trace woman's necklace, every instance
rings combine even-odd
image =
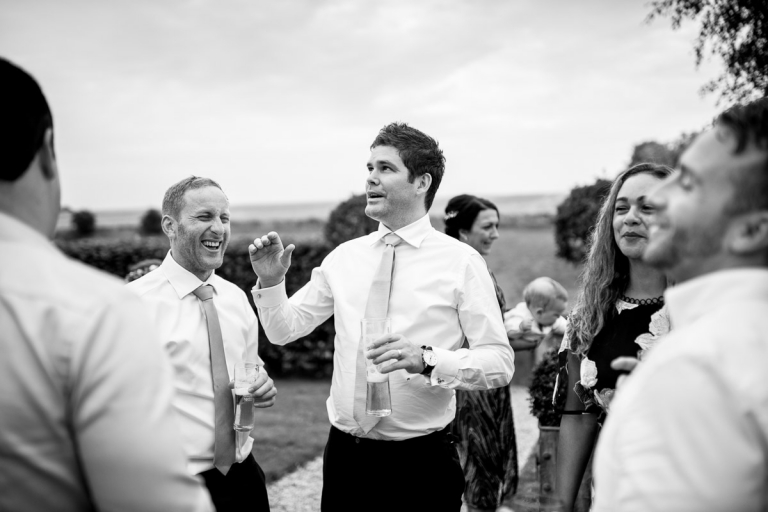
[[[645,299],[638,299],[632,298],[622,295],[621,298],[622,301],[632,304],[641,305],[651,305],[664,304],[664,299],[663,295],[658,297]]]

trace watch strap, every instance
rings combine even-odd
[[[433,352],[431,346],[421,345],[422,353],[422,361],[424,365],[424,369],[420,374],[429,377],[431,373],[435,367],[434,365],[429,365],[426,360],[425,355],[427,351]]]

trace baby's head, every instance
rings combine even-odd
[[[565,311],[568,298],[568,293],[562,285],[553,279],[546,277],[541,277],[534,280],[526,286],[523,292],[523,297],[527,307],[538,324],[542,326],[548,326],[553,324]]]

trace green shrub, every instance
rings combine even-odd
[[[560,376],[556,403],[553,407],[552,399],[559,370],[559,355],[557,350],[553,349],[546,353],[540,363],[534,367],[532,374],[532,382],[530,388],[531,415],[537,417],[541,426],[559,426],[566,397],[567,375],[564,370]]]
[[[156,209],[148,209],[141,218],[139,228],[141,233],[146,235],[159,234],[163,233],[161,224],[162,216],[161,212]]]
[[[83,237],[92,235],[95,231],[96,225],[96,219],[94,214],[87,210],[82,210],[72,214],[71,220],[73,229],[77,235]]]
[[[581,263],[588,251],[589,237],[594,227],[600,207],[610,188],[611,182],[603,179],[598,179],[594,184],[573,188],[568,196],[558,207],[554,222],[557,251],[556,256],[575,264]]]
[[[332,317],[305,337],[283,347],[270,344],[260,326],[260,343],[259,352],[271,374],[281,377],[289,376],[326,377],[332,373],[334,329]],[[153,258],[164,259],[169,249],[169,242],[165,236],[154,236],[138,239],[119,240],[103,239],[58,240],[57,243],[63,252],[73,258],[122,278],[128,273],[129,267],[142,260]],[[247,249],[253,238],[242,236],[232,237],[222,265],[217,271],[219,275],[237,285],[250,297],[250,291],[257,281],[251,267]],[[293,254],[291,268],[286,277],[286,287],[289,296],[309,281],[312,269],[319,265],[330,250],[326,243],[304,242],[299,244]]]
[[[378,226],[378,222],[368,217],[365,213],[365,208],[367,204],[366,194],[355,195],[339,204],[330,214],[324,230],[324,235],[327,242],[333,247],[335,247],[345,242],[368,234],[376,230]]]

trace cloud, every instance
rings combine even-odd
[[[5,53],[38,77],[53,106],[64,179],[64,201],[76,207],[105,208],[156,205],[167,185],[191,173],[220,179],[234,203],[342,199],[362,189],[369,146],[380,126],[395,120],[406,121],[436,137],[445,148],[449,169],[439,195],[460,193],[499,194],[564,191],[603,172],[612,174],[628,161],[633,143],[653,138],[667,140],[702,125],[715,114],[714,99],[699,99],[696,89],[714,74],[714,64],[694,70],[690,27],[674,33],[665,22],[643,23],[647,8],[642,2],[583,1],[432,1],[284,0],[277,2],[186,0],[113,2],[40,0],[35,2],[5,1],[0,36]]]

